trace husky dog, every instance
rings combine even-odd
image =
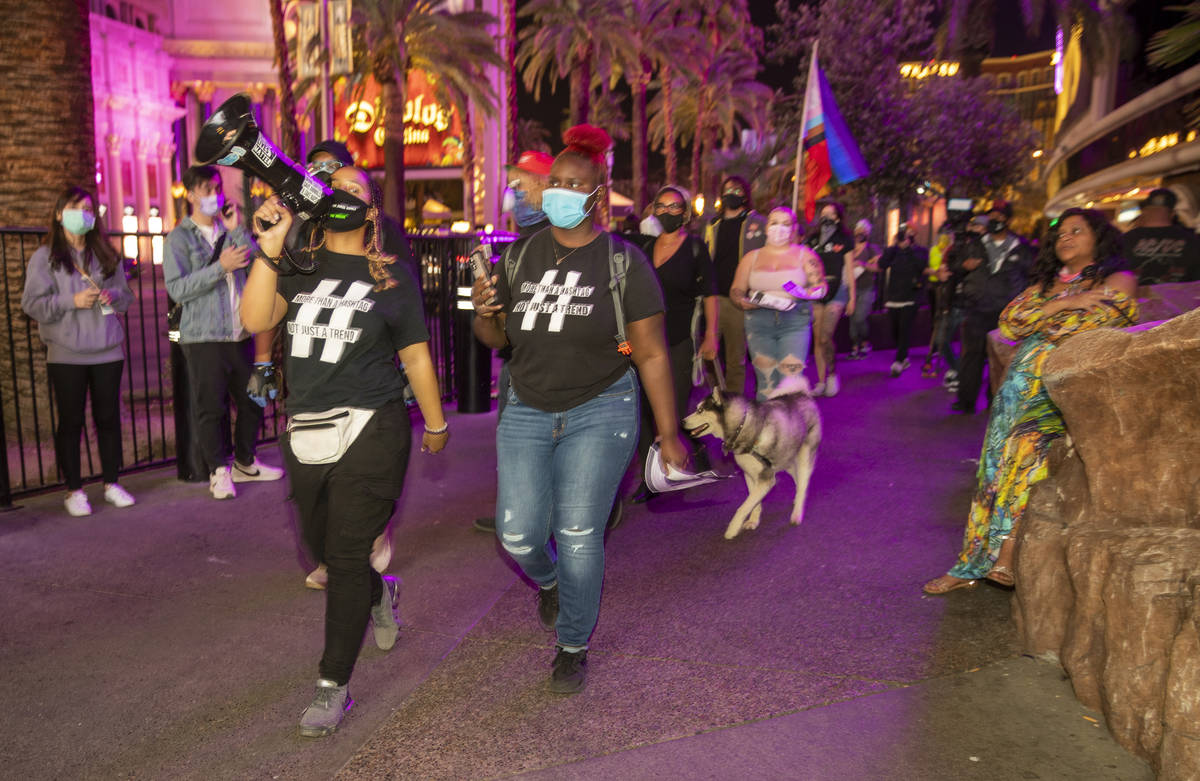
[[[763,403],[717,390],[699,404],[694,412],[682,421],[683,428],[693,436],[711,434],[722,440],[724,450],[732,453],[746,480],[749,495],[735,513],[723,536],[731,540],[743,529],[755,529],[759,524],[762,501],[776,483],[777,472],[786,471],[794,479],[796,490],[790,521],[794,526],[801,523],[809,480],[814,467],[821,434],[821,421],[817,406],[803,376],[786,379]]]

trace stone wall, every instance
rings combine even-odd
[[[1115,737],[1130,750],[1152,762],[1164,781],[1200,778],[1200,309],[1151,328],[1103,329],[1074,336],[1048,358],[1044,378],[1050,395],[1063,413],[1069,434],[1051,449],[1049,478],[1035,487],[1019,535],[1014,615],[1026,652],[1060,660],[1082,702],[1103,712]]]

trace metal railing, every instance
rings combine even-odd
[[[179,440],[186,440],[186,415],[176,416],[186,405],[176,395],[184,392],[181,351],[167,339],[166,313],[170,307],[160,265],[153,263],[159,234],[111,234],[115,248],[129,256],[125,266],[135,301],[123,316],[127,345],[122,387],[123,472],[157,466],[177,461]],[[9,507],[13,497],[62,485],[54,453],[53,434],[57,420],[46,373],[45,349],[38,336],[38,325],[20,309],[27,260],[43,240],[44,230],[0,227],[0,260],[4,268],[3,291],[4,339],[0,344],[0,436],[6,445],[0,453],[0,508]],[[418,266],[433,361],[437,370],[443,400],[453,399],[456,378],[454,313],[458,285],[470,283],[465,256],[481,239],[473,234],[408,237]],[[85,427],[82,460],[85,480],[98,477],[100,464],[89,413]],[[271,404],[264,419],[262,438],[273,439],[282,427],[282,411]]]

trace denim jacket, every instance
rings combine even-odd
[[[247,268],[227,273],[215,259],[212,263],[213,249],[190,216],[182,219],[166,238],[163,265],[165,285],[171,298],[183,306],[180,327],[180,343],[239,341],[249,335],[242,327],[231,305],[231,285],[239,301],[246,281]],[[240,226],[229,232],[224,247],[247,246],[254,252],[255,245],[244,227]],[[214,221],[218,227],[217,238],[226,230],[219,219]]]

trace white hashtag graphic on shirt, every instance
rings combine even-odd
[[[533,296],[525,305],[525,310],[521,325],[521,330],[528,331],[533,329],[538,317],[542,312],[547,295],[546,288],[554,285],[557,274],[556,270],[552,269],[545,272]],[[571,289],[575,287],[581,276],[581,271],[569,271],[566,275],[563,287],[567,290],[558,295],[552,307],[548,330],[552,332],[561,332],[568,308],[573,296]]]
[[[322,280],[311,293],[298,295],[292,300],[302,302],[295,317],[288,325],[288,331],[292,338],[291,355],[297,358],[310,358],[315,338],[325,340],[319,361],[335,364],[341,357],[346,344],[356,342],[361,334],[361,329],[350,327],[353,316],[359,310],[368,311],[374,302],[363,300],[371,289],[371,285],[358,281],[351,283],[345,296],[339,298],[332,295],[342,280]],[[323,325],[315,323],[321,311],[332,309],[328,323]]]

